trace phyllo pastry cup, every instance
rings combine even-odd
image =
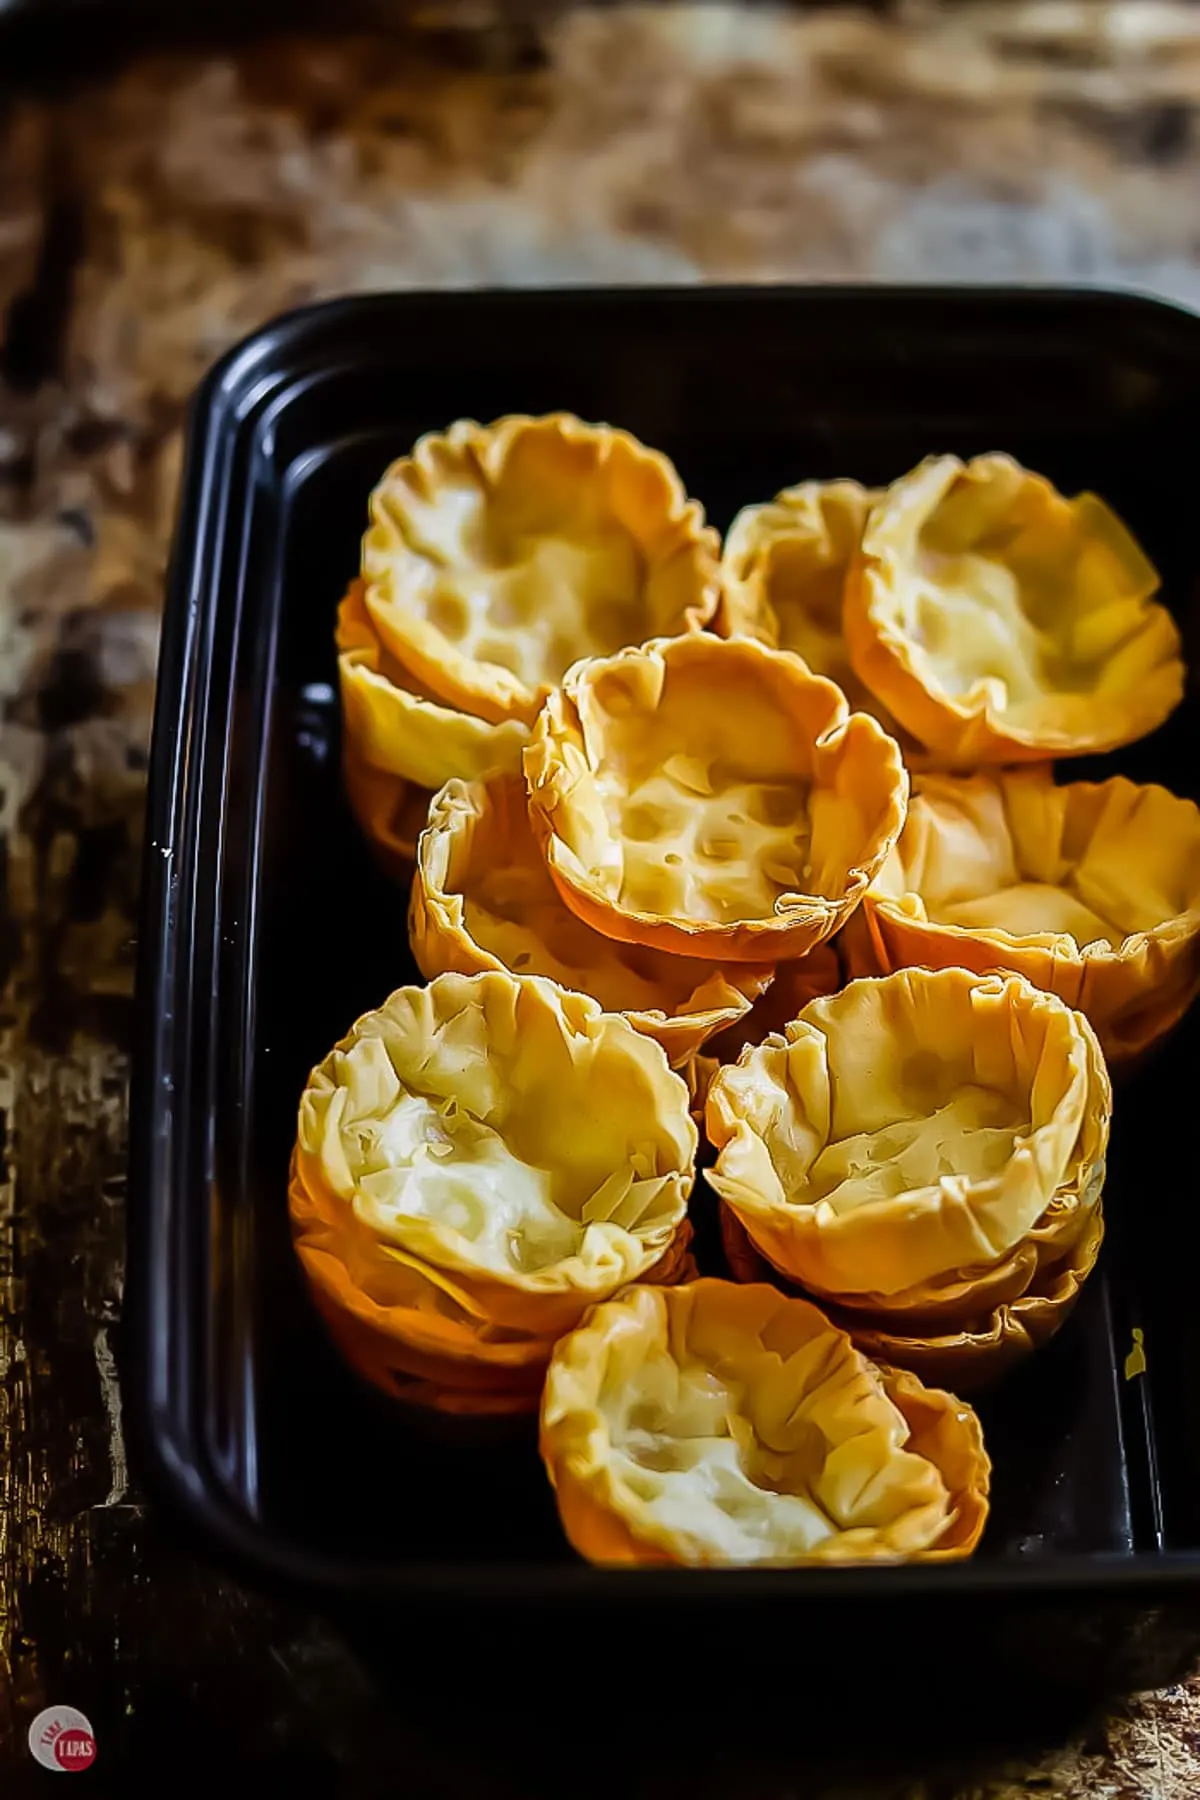
[[[895,1295],[854,1295],[841,1306],[820,1300],[832,1320],[848,1332],[859,1349],[870,1358],[909,1369],[925,1380],[949,1386],[956,1394],[972,1393],[992,1383],[1057,1332],[1065,1322],[1097,1260],[1104,1234],[1101,1162],[1083,1192],[1060,1193],[1030,1233],[1013,1250],[993,1264],[960,1271]],[[772,1280],[788,1293],[801,1290],[761,1255],[730,1207],[720,1203],[720,1231],[728,1265],[739,1281]]]
[[[853,670],[842,622],[846,582],[859,548],[869,512],[884,491],[867,489],[855,480],[807,481],[779,492],[771,502],[742,508],[727,533],[722,552],[722,597],[713,626],[722,636],[749,635],[766,644],[798,654],[814,673],[829,678],[842,688],[852,709],[870,712],[902,746],[911,767],[924,754]]]
[[[361,1020],[312,1074],[301,1101],[292,1190],[293,1228],[299,1254],[324,1311],[384,1334],[394,1348],[394,1367],[424,1374],[413,1354],[455,1361],[456,1385],[504,1386],[515,1364],[530,1372],[555,1336],[574,1325],[587,1306],[632,1280],[679,1273],[697,1138],[684,1083],[670,1071],[660,1048],[590,999],[539,979],[490,972],[470,977],[447,973],[423,988],[402,988]]]
[[[1183,697],[1179,634],[1168,612],[1151,598],[1159,584],[1155,570],[1117,517],[1091,493],[1067,500],[1046,480],[998,453],[965,463],[952,456],[931,457],[891,487],[870,513],[846,591],[844,627],[855,672],[904,727],[942,760],[959,767],[1038,760],[1107,750],[1134,740],[1161,724]]]
[[[660,1044],[674,1066],[685,1062],[712,1034],[742,1018],[771,981],[771,968],[737,963],[729,968],[603,937],[569,911],[552,882],[530,826],[524,781],[517,775],[497,775],[482,783],[449,782],[434,800],[415,869],[410,904],[410,939],[417,964],[428,978],[451,968],[467,974],[491,968],[545,977],[595,998],[606,1011],[623,1013],[635,1028]]]
[[[367,835],[391,853],[421,804],[415,796],[424,793],[424,802],[451,777],[478,777],[497,769],[519,770],[529,730],[516,719],[498,725],[443,703],[385,647],[366,609],[362,582],[352,582],[338,609],[336,638],[348,797]]]
[[[1087,1014],[1111,1063],[1140,1054],[1179,1019],[1200,989],[1200,809],[1154,785],[1139,786],[1120,776],[1102,783],[1055,784],[1051,770],[1042,768],[963,777],[917,777],[904,831],[863,902],[847,944],[853,971],[886,973],[909,964],[1015,971]]]
[[[990,1467],[978,1419],[970,1407],[902,1372],[874,1366],[815,1306],[767,1287],[703,1280],[673,1289],[632,1288],[595,1310],[555,1347],[541,1408],[541,1447],[567,1537],[582,1556],[600,1564],[789,1565],[962,1558],[973,1552],[987,1519]]]
[[[832,934],[855,907],[900,830],[909,784],[898,747],[871,717],[849,711],[840,688],[811,674],[801,659],[749,639],[693,634],[577,664],[542,711],[524,760],[531,819],[556,885],[570,909],[606,936],[716,961],[772,961],[806,954]]]
[[[798,1021],[719,1072],[708,1090],[705,1127],[718,1156],[708,1178],[769,1262],[806,1288],[844,1303],[858,1295],[869,1305],[962,1270],[994,1263],[1020,1243],[1059,1193],[1084,1193],[1106,1150],[1112,1091],[1095,1037],[1082,1015],[1018,977],[976,977],[961,969],[909,969],[884,979],[853,982],[838,995],[809,1004]]]
[[[542,702],[578,658],[701,627],[711,618],[719,596],[718,540],[667,458],[622,431],[556,414],[538,418],[511,415],[485,427],[467,419],[423,438],[387,471],[371,496],[371,523],[363,542],[362,565],[368,612],[389,651],[446,702],[490,720],[532,723]]]

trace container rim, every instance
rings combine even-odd
[[[159,1096],[172,1082],[173,990],[179,963],[177,848],[194,771],[185,752],[186,724],[195,714],[205,569],[212,568],[217,476],[231,461],[227,416],[270,387],[267,359],[286,361],[293,376],[310,368],[329,339],[355,324],[379,324],[406,308],[436,303],[440,309],[625,304],[718,306],[734,301],[766,306],[919,307],[951,300],[972,311],[1019,306],[1027,310],[1114,309],[1194,343],[1200,336],[1200,311],[1137,289],[1096,285],[961,283],[868,284],[767,282],[751,284],[378,291],[309,303],[270,320],[229,348],[205,375],[188,408],[180,497],[166,585],[147,793],[136,982],[135,1043],[130,1084],[128,1283],[120,1340],[133,1377],[125,1391],[132,1464],[152,1498],[251,1579],[370,1609],[388,1597],[501,1605],[651,1602],[703,1604],[843,1596],[848,1599],[1005,1592],[1047,1596],[1165,1595],[1200,1583],[1200,1550],[1032,1556],[1026,1561],[743,1569],[612,1569],[565,1563],[349,1563],[272,1536],[224,1487],[163,1384],[161,1364],[169,1360],[167,1300],[173,1243],[163,1207],[179,1208],[168,1196],[171,1124],[157,1118]]]

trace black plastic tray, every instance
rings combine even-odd
[[[1103,1263],[1061,1337],[980,1404],[995,1466],[993,1515],[980,1553],[969,1564],[827,1571],[619,1572],[587,1568],[567,1550],[535,1451],[533,1423],[441,1421],[391,1405],[342,1369],[307,1302],[289,1244],[285,1185],[298,1096],[308,1070],[358,1015],[415,973],[407,951],[404,898],[377,873],[341,798],[333,632],[334,606],[355,564],[368,491],[389,458],[452,418],[565,408],[623,425],[667,452],[722,529],[738,507],[807,475],[892,479],[930,451],[1008,450],[1068,490],[1094,486],[1145,542],[1200,668],[1195,432],[1200,413],[1200,320],[1149,301],[1083,292],[758,290],[378,297],[313,308],[264,329],[216,367],[196,399],[162,649],[148,826],[133,1133],[129,1395],[136,1451],[153,1490],[244,1571],[297,1588],[356,1619],[428,1614],[508,1637],[523,1622],[633,1621],[728,1646],[747,1628],[803,1623],[787,1665],[829,1658],[830,1632],[886,1633],[893,1684],[904,1662],[947,1681],[963,1668],[1087,1681],[1151,1679],[1185,1646],[1200,1581],[1200,1242],[1195,1123],[1198,1015],[1117,1098]],[[1200,797],[1200,705],[1194,686],[1172,722],[1112,765]],[[1149,1372],[1125,1379],[1134,1326],[1143,1332]]]

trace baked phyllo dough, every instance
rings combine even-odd
[[[426,824],[432,795],[426,790],[374,768],[359,758],[350,743],[343,744],[343,783],[346,796],[359,826],[384,870],[397,881],[406,881],[411,875],[418,839]]]
[[[294,1157],[289,1195],[293,1234],[313,1298],[335,1343],[353,1368],[397,1399],[452,1412],[507,1413],[535,1411],[555,1336],[497,1324],[477,1298],[451,1275],[391,1245],[384,1254],[374,1228],[348,1213],[344,1200],[319,1181],[310,1189],[301,1176],[299,1155]],[[641,1279],[658,1283],[695,1279],[696,1267],[689,1248],[692,1227],[685,1218],[661,1257]]]
[[[835,680],[847,693],[858,684],[849,660],[841,623],[846,575],[859,547],[869,509],[878,496],[851,479],[826,482],[810,481],[781,491],[771,502],[742,508],[727,533],[722,554],[722,598],[717,620],[727,635],[748,634],[773,647],[800,654],[814,672]]]
[[[897,745],[872,718],[849,712],[840,688],[811,674],[801,660],[751,639],[692,634],[576,664],[538,719],[525,759],[531,819],[556,885],[570,909],[606,936],[712,960],[768,962],[807,953],[832,934],[854,908],[893,842],[903,821],[909,781]]]
[[[529,730],[517,720],[497,725],[442,704],[385,649],[366,612],[361,581],[352,583],[339,607],[336,634],[343,727],[343,773],[346,795],[360,826],[384,867],[397,879],[407,879],[433,792],[453,775],[476,776],[496,768],[518,770]]]
[[[715,627],[724,635],[747,634],[768,645],[800,655],[814,673],[838,683],[852,708],[878,716],[890,734],[897,737],[899,728],[856,674],[851,663],[842,620],[846,580],[859,549],[869,510],[883,494],[848,478],[826,482],[809,481],[784,490],[767,504],[746,507],[737,515],[725,539],[722,558],[722,596]]]
[[[835,1305],[822,1301],[831,1319],[849,1333],[858,1348],[871,1358],[910,1369],[925,1380],[947,1385],[956,1393],[971,1393],[991,1383],[1055,1334],[1066,1320],[1096,1262],[1104,1235],[1101,1163],[1082,1193],[1060,1194],[1017,1247],[994,1264],[961,1271],[892,1296],[848,1296],[852,1304]],[[720,1204],[720,1231],[729,1267],[740,1281],[773,1280],[787,1291],[795,1291],[792,1282],[760,1255],[731,1208]]]
[[[452,777],[474,778],[496,769],[518,770],[529,733],[517,719],[496,724],[435,699],[432,690],[389,652],[375,629],[364,603],[362,582],[354,582],[339,606],[337,629],[339,680],[346,747],[360,762],[418,788],[434,792]]]
[[[697,1138],[684,1082],[671,1072],[660,1048],[591,999],[541,979],[490,972],[468,977],[448,972],[424,987],[404,987],[362,1019],[312,1074],[301,1101],[294,1172],[325,1226],[316,1238],[296,1225],[300,1252],[311,1275],[314,1252],[342,1261],[353,1290],[388,1296],[398,1268],[412,1266],[466,1310],[504,1331],[549,1338],[574,1325],[589,1304],[646,1275],[676,1247],[692,1182]]]
[[[667,458],[620,430],[556,414],[538,418],[511,415],[485,427],[467,419],[421,439],[410,454],[391,465],[374,491],[361,555],[368,611],[389,651],[446,702],[493,721],[533,721],[543,701],[577,659],[705,625],[719,600],[719,541]]]
[[[1013,970],[1086,1013],[1113,1063],[1138,1054],[1179,1019],[1200,988],[1200,809],[1157,786],[1139,786],[1120,776],[1105,782],[1056,785],[1049,768],[966,777],[916,777],[905,830],[869,890],[848,943],[855,972],[887,972],[908,964]]]
[[[1061,1191],[1084,1192],[1106,1148],[1112,1095],[1101,1053],[1085,1018],[1017,976],[978,977],[953,969],[907,969],[885,979],[855,981],[837,995],[811,1003],[796,1022],[720,1071],[708,1090],[705,1127],[718,1156],[708,1179],[770,1263],[810,1290],[834,1298],[893,1296],[942,1276],[996,1262],[1022,1240]]]
[[[338,1348],[356,1370],[395,1397],[452,1411],[507,1412],[531,1410],[535,1406],[555,1337],[496,1324],[487,1309],[452,1276],[406,1253],[396,1244],[385,1245],[371,1223],[363,1218],[295,1153],[288,1196],[293,1236],[314,1300]]]
[[[738,963],[725,969],[703,961],[605,938],[567,908],[550,878],[530,827],[524,781],[517,775],[497,775],[482,783],[449,782],[434,800],[415,869],[410,906],[410,938],[417,964],[428,978],[451,968],[467,974],[490,968],[545,977],[594,997],[606,1011],[623,1013],[635,1028],[660,1043],[674,1066],[685,1062],[713,1033],[743,1017],[771,980],[771,968]]]
[[[1046,480],[998,453],[964,463],[952,456],[931,457],[891,487],[870,513],[846,591],[843,626],[856,674],[906,728],[943,761],[959,767],[1038,760],[1107,750],[1132,741],[1161,724],[1182,698],[1184,677],[1179,634],[1168,612],[1151,598],[1159,585],[1156,572],[1119,519],[1093,494],[1066,499]]]
[[[547,1375],[541,1410],[541,1446],[565,1532],[580,1555],[601,1564],[785,1565],[966,1557],[975,1548],[986,1520],[990,1469],[978,1419],[970,1407],[947,1394],[924,1388],[911,1374],[873,1366],[815,1306],[766,1286],[703,1280],[669,1290],[635,1287],[596,1309],[556,1347]]]

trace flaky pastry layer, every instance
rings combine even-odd
[[[991,1264],[958,1271],[894,1295],[864,1294],[846,1296],[840,1306],[818,1295],[819,1303],[867,1357],[906,1368],[959,1394],[971,1393],[994,1382],[1057,1332],[1066,1320],[1096,1262],[1104,1235],[1102,1197],[1104,1165],[1095,1165],[1085,1188],[1060,1190],[1041,1219],[1013,1250]],[[731,1208],[720,1203],[721,1239],[730,1269],[740,1281],[774,1280],[786,1292],[798,1292],[791,1279],[762,1256]]]
[[[518,770],[529,730],[516,719],[497,724],[441,701],[386,648],[366,609],[362,582],[354,582],[339,606],[336,638],[345,748],[360,764],[428,791],[438,789],[451,777],[475,778],[497,769]]]
[[[869,511],[883,495],[848,478],[824,482],[811,480],[781,491],[770,503],[742,508],[725,537],[722,556],[722,597],[713,627],[723,636],[749,635],[770,646],[798,654],[814,673],[831,679],[843,690],[852,709],[871,713],[900,744],[910,769],[923,764],[926,754],[854,672],[842,623],[846,581],[860,546]]]
[[[684,1083],[670,1071],[661,1048],[591,1000],[541,979],[490,972],[472,976],[444,973],[424,988],[402,988],[362,1020],[311,1075],[300,1104],[295,1170],[306,1193],[327,1203],[335,1224],[356,1245],[353,1284],[367,1292],[367,1268],[390,1282],[407,1261],[445,1292],[452,1288],[497,1327],[546,1338],[575,1324],[587,1304],[646,1274],[669,1248],[684,1217],[693,1176],[697,1136]]]
[[[530,826],[524,781],[517,775],[501,775],[477,783],[449,782],[434,800],[414,875],[410,908],[410,940],[423,975],[496,969],[544,976],[595,998],[606,1011],[622,1012],[636,1029],[660,1043],[674,1066],[686,1061],[712,1034],[742,1018],[773,978],[771,968],[744,964],[725,967],[603,937],[570,911],[552,882]]]
[[[705,1128],[719,1155],[708,1178],[770,1262],[807,1288],[831,1297],[896,1295],[956,1271],[993,1263],[1021,1241],[1061,1190],[1084,1191],[1105,1154],[1112,1094],[1100,1049],[1083,1016],[1018,977],[976,977],[961,969],[906,969],[886,979],[855,981],[837,995],[810,1003],[796,1023],[719,1072],[708,1089]]]
[[[964,463],[952,456],[931,457],[891,487],[870,513],[847,585],[843,622],[854,670],[867,687],[940,761],[964,768],[1097,752],[1133,741],[1161,723],[1182,699],[1184,674],[1178,631],[1167,611],[1153,600],[1159,578],[1125,527],[1094,494],[1065,499],[1046,479],[995,453]]]
[[[900,831],[909,785],[899,749],[872,718],[849,712],[840,688],[811,674],[801,660],[748,639],[691,634],[577,664],[542,711],[524,760],[531,820],[557,888],[572,911],[607,936],[719,961],[767,961],[806,954],[831,935],[851,912]]]
[[[847,944],[854,973],[885,973],[909,964],[1015,971],[1088,1015],[1109,1060],[1116,1063],[1140,1054],[1179,1019],[1200,989],[1200,809],[1154,785],[1139,786],[1120,776],[1103,783],[1058,784],[1045,767],[966,777],[916,776],[905,829],[871,886]]]
[[[293,1239],[315,1303],[339,1349],[359,1373],[398,1399],[455,1412],[526,1412],[535,1410],[555,1336],[498,1325],[471,1291],[451,1275],[392,1246],[384,1255],[370,1227],[347,1213],[344,1203],[325,1187],[307,1188],[294,1156],[288,1193]],[[691,1227],[686,1218],[643,1280],[669,1282],[694,1278],[695,1264],[689,1250]]]

